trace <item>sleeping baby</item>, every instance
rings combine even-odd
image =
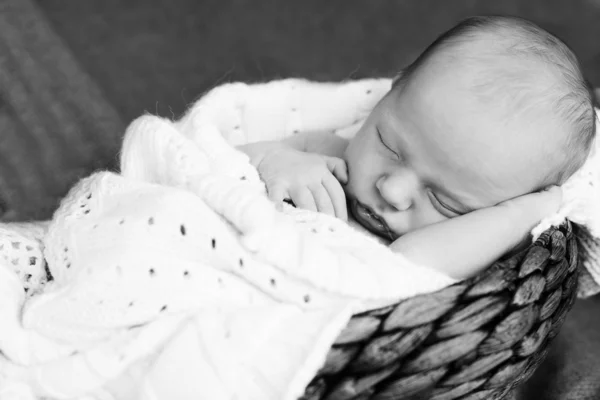
[[[469,18],[439,38],[392,83],[385,79],[333,84],[288,80],[256,85],[226,84],[203,96],[178,122],[147,115],[137,118],[127,129],[121,155],[120,174],[102,170],[79,182],[61,204],[50,224],[37,227],[0,226],[0,398],[107,399],[201,399],[296,400],[319,369],[333,343],[354,313],[397,303],[401,299],[437,291],[476,273],[528,241],[531,228],[561,207],[561,185],[585,163],[596,133],[592,97],[573,54],[562,42],[529,22],[513,18]],[[347,221],[380,237],[392,250],[346,225]],[[285,210],[280,213],[265,196],[265,186],[270,199]],[[282,203],[292,201],[297,211]],[[46,285],[47,271],[54,279]]]
[[[240,146],[257,168],[272,200],[279,203],[288,198],[297,207],[322,212],[355,222],[391,242],[391,248],[419,264],[432,266],[456,278],[472,276],[499,258],[516,249],[529,238],[529,232],[543,218],[556,212],[561,202],[561,191],[558,187],[582,165],[588,155],[596,131],[593,98],[573,53],[562,41],[528,21],[506,17],[478,17],[465,20],[441,36],[395,80],[392,88],[375,107],[356,135],[351,140],[321,133],[302,133],[280,141],[261,142]]]

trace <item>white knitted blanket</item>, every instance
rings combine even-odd
[[[367,81],[341,85],[312,84],[302,81],[287,81],[266,89],[300,91],[297,101],[323,94],[354,109],[352,115],[340,112],[335,123],[292,124],[270,103],[262,109],[256,100],[248,100],[247,86],[235,85],[225,92],[232,98],[216,101],[218,90],[197,103],[181,121],[175,122],[151,116],[142,116],[128,127],[121,155],[121,174],[101,171],[81,181],[64,200],[49,226],[5,226],[2,245],[7,254],[0,266],[0,351],[0,398],[103,399],[223,399],[290,400],[298,398],[322,364],[329,349],[353,313],[393,303],[403,298],[440,289],[454,282],[438,272],[412,264],[372,238],[327,215],[292,209],[278,210],[266,197],[265,188],[245,155],[226,143],[253,140],[248,136],[258,134],[256,140],[313,128],[328,130],[347,127],[364,116],[390,84],[386,81]],[[308,121],[333,112],[309,102],[292,107]],[[225,104],[235,107],[238,100],[246,99],[242,121],[210,107]],[[213,118],[223,118],[231,127],[230,133]],[[46,283],[45,266],[54,279]]]
[[[151,116],[142,116],[128,127],[121,155],[121,174],[102,171],[82,181],[65,199],[49,225],[39,224],[3,225],[0,231],[0,399],[296,399],[323,363],[326,353],[353,313],[445,287],[453,280],[422,266],[416,266],[368,236],[329,216],[292,209],[277,210],[266,198],[263,185],[245,156],[230,145],[285,137],[296,132],[314,131],[351,137],[390,85],[389,79],[319,84],[294,79],[258,85],[232,84],[219,87],[198,101],[182,119],[175,122]],[[574,214],[574,200],[568,200],[561,214],[543,222],[539,230]],[[54,279],[47,283],[46,267]]]

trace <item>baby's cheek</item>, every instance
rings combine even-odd
[[[348,164],[348,179],[346,183],[341,185],[346,196],[347,203],[350,199],[354,199],[362,197],[358,195],[362,192],[359,189],[360,185],[359,176],[360,176],[356,171],[356,169],[352,169]]]
[[[348,181],[344,188],[346,194],[353,198],[359,199],[363,203],[373,204],[375,201],[374,196],[376,196],[376,185],[377,179],[381,174],[379,170],[377,160],[372,158],[362,157],[358,160],[346,160],[347,165]]]
[[[423,203],[418,209],[413,210],[414,212],[410,219],[411,221],[410,225],[405,228],[409,231],[404,233],[406,233],[431,225],[450,219],[443,215],[435,209],[431,203],[427,199],[427,203]]]

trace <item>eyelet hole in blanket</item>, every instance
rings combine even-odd
[[[550,342],[556,336],[575,300],[578,280],[578,250],[571,222],[547,230],[529,248],[507,260],[498,261],[479,276],[436,292],[407,299],[392,306],[355,315],[338,338],[329,353],[325,364],[307,388],[301,400],[333,399],[338,400],[361,399],[502,399],[516,386],[529,378],[545,357]]]
[[[25,293],[29,296],[33,295],[41,291],[47,282],[51,281],[52,279],[44,259],[43,251],[35,239],[13,234],[7,231],[2,231],[0,237],[0,258],[6,266],[13,270],[22,282]]]

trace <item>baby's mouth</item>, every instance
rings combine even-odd
[[[372,232],[393,241],[395,236],[385,221],[370,208],[355,200],[354,203],[354,207],[351,207],[353,213],[356,219],[364,226]]]

